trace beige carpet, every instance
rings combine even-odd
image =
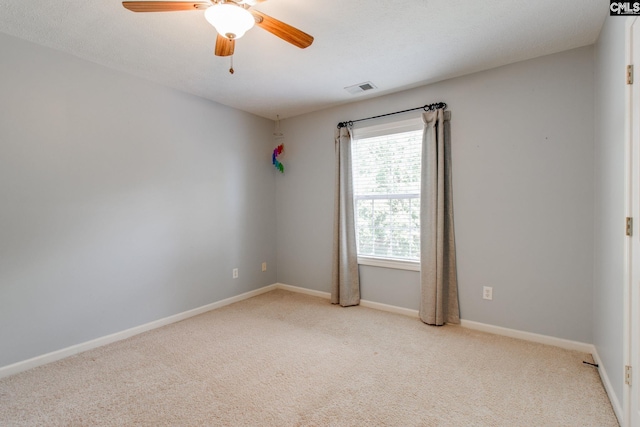
[[[278,290],[67,359],[0,380],[0,426],[416,426],[614,426],[618,425],[596,370],[582,363],[588,355],[452,326],[430,327],[415,319],[360,307],[340,308],[323,299]]]

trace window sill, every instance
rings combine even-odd
[[[362,257],[358,257],[358,264],[363,265],[379,267],[397,269],[415,271],[420,271],[420,262],[414,261],[409,261],[392,259],[382,258]]]

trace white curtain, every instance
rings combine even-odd
[[[351,149],[351,135],[347,127],[336,130],[335,141],[335,188],[334,211],[333,260],[331,302],[343,306],[359,305],[360,300],[360,286],[357,260],[354,212],[352,170]]]
[[[424,128],[422,152],[421,205],[421,300],[419,313],[422,321],[428,324],[441,326],[445,323],[460,323],[457,282],[455,240],[453,216],[450,140],[450,112],[440,109],[423,113]]]

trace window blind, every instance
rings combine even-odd
[[[398,124],[385,125],[355,131],[352,147],[354,194],[357,248],[359,256],[414,261],[419,261],[420,251],[420,191],[422,123],[414,120]]]

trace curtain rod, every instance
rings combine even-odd
[[[351,121],[341,122],[337,125],[338,129],[345,127],[350,126],[357,122],[369,120],[388,116],[422,109],[425,111],[433,111],[439,109],[447,109],[447,104],[443,102],[436,103],[428,104],[423,106],[405,110],[389,113],[371,117]]]

